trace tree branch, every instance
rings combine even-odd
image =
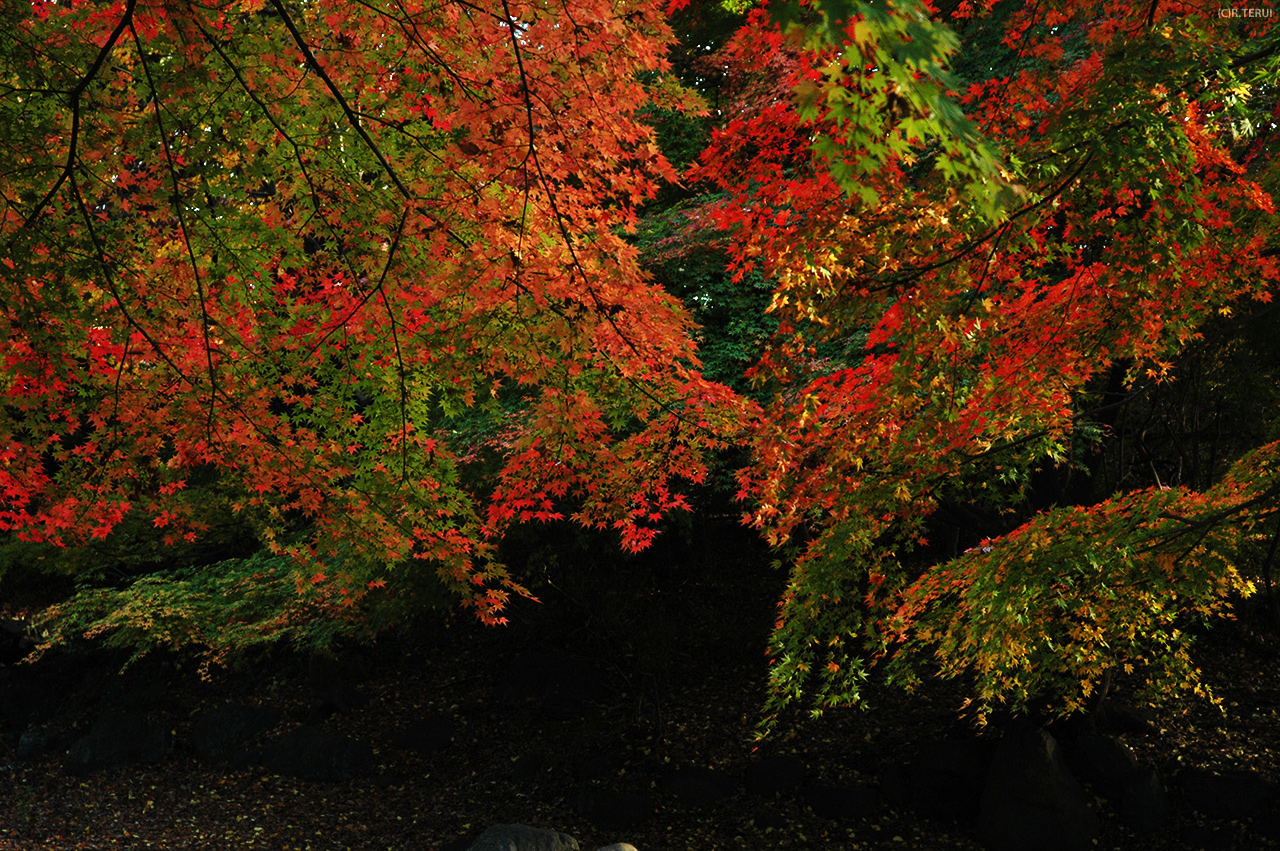
[[[107,58],[126,29],[132,27],[132,18],[137,0],[127,0],[124,13],[84,76],[73,90],[69,91],[72,122],[66,162],[60,172],[54,184],[39,201],[18,230],[30,229],[72,173],[78,156],[78,145],[80,129],[80,98],[97,75]]]
[[[359,117],[351,107],[334,82],[314,55],[310,47],[279,0],[271,0],[272,5],[281,17],[292,38],[307,62],[309,67],[315,70],[347,117],[349,124],[365,142],[368,148],[381,165],[402,196],[407,199],[411,199],[415,196],[404,183],[380,149],[360,123]]]

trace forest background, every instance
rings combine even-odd
[[[284,641],[306,650],[378,635],[459,600],[487,624],[563,566],[534,563],[537,541],[575,536],[636,552],[706,516],[738,513],[771,544],[789,578],[769,645],[771,682],[762,731],[783,707],[855,705],[870,671],[908,689],[929,676],[960,677],[977,718],[997,709],[1080,710],[1122,676],[1154,702],[1205,689],[1187,650],[1194,632],[1261,591],[1261,611],[1275,617],[1270,571],[1279,540],[1276,184],[1280,41],[1272,10],[1194,3],[809,2],[755,10],[596,0],[527,3],[131,0],[73,3],[5,4],[0,52],[0,331],[5,337],[0,436],[0,590],[49,644],[88,634],[141,653],[160,647],[194,650],[211,672],[252,648]]]

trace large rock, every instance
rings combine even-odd
[[[1007,731],[996,750],[980,802],[977,826],[980,840],[990,851],[1088,851],[1101,833],[1101,820],[1090,810],[1084,790],[1070,772],[1055,740],[1046,732],[1027,724],[1019,724]]]
[[[1167,828],[1172,816],[1172,808],[1158,774],[1154,770],[1141,767],[1128,746],[1114,737],[1087,732],[1078,736],[1068,755],[1068,761],[1078,779],[1091,785],[1094,790],[1118,806],[1122,823],[1132,831],[1142,834],[1156,833]]]
[[[1121,797],[1120,814],[1122,823],[1135,833],[1148,834],[1160,832],[1169,826],[1173,813],[1167,794],[1156,770],[1140,768],[1127,777]]]
[[[485,830],[469,847],[468,851],[579,851],[579,845],[576,839],[563,833],[519,824],[493,825]]]
[[[255,760],[248,746],[252,740],[277,726],[283,718],[282,710],[269,707],[231,704],[217,707],[201,714],[195,722],[191,739],[192,748],[201,760],[218,763],[225,762],[241,765],[251,764]]]
[[[884,775],[880,790],[882,799],[891,805],[910,808],[926,818],[942,821],[971,821],[977,811],[987,774],[994,755],[994,746],[988,740],[947,740],[923,744],[913,759],[906,765],[897,764]]]
[[[1180,779],[1181,790],[1187,804],[1201,813],[1212,817],[1232,819],[1249,818],[1259,814],[1276,802],[1277,794],[1276,786],[1262,776],[1254,772],[1241,770],[1217,772],[1206,769],[1192,769],[1183,773]]]
[[[18,681],[0,683],[0,732],[9,733],[19,733],[33,724],[45,721],[57,712],[61,702],[60,697],[54,692],[38,684]]]
[[[18,738],[14,751],[16,757],[23,760],[32,760],[37,759],[68,743],[66,737],[57,734],[48,728],[37,726],[33,726],[23,731]]]
[[[1114,803],[1120,803],[1129,777],[1139,771],[1139,766],[1130,748],[1122,742],[1112,737],[1086,732],[1078,737],[1068,756],[1068,762],[1079,780],[1090,785],[1099,793]]]
[[[311,704],[310,719],[319,721],[334,713],[348,713],[360,708],[366,703],[366,699],[350,681],[346,668],[337,657],[327,653],[315,652],[308,658],[308,686]]]
[[[167,725],[138,712],[110,712],[101,716],[94,724],[89,733],[72,744],[64,760],[63,768],[68,774],[78,775],[140,762],[152,763],[162,761],[169,751],[170,737]]]
[[[272,773],[318,782],[345,782],[369,771],[374,763],[373,748],[366,743],[335,734],[314,726],[303,726],[272,744],[264,753],[263,763]]]
[[[38,643],[36,639],[26,635],[26,625],[21,621],[9,618],[0,619],[0,664],[6,665],[15,665],[35,650]]]

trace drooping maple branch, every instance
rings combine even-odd
[[[132,22],[129,27],[149,89],[158,132],[165,157],[172,190],[173,208],[191,268],[201,319],[201,328],[206,367],[211,390],[209,396],[206,425],[206,432],[212,439],[216,406],[215,398],[219,393],[219,385],[214,364],[210,333],[210,321],[202,277],[202,272],[191,243],[177,169],[162,114],[160,93],[155,83],[145,49]]]
[[[590,280],[579,258],[567,223],[559,207],[554,188],[543,168],[537,149],[533,99],[529,84],[529,77],[524,65],[523,52],[519,39],[519,25],[512,14],[508,0],[502,0],[505,17],[504,25],[508,32],[519,78],[529,140],[525,160],[532,160],[540,183],[545,190],[562,242],[569,254],[572,266],[582,278],[584,285],[594,298],[595,294],[590,286]],[[640,354],[624,335],[624,337],[635,353]],[[597,310],[601,307],[597,299]]]
[[[30,229],[67,180],[71,178],[78,156],[78,147],[81,115],[80,98],[93,81],[125,30],[132,26],[132,19],[137,0],[127,0],[123,15],[101,48],[79,83],[69,93],[72,124],[69,135],[67,159],[54,184],[38,202],[18,230]]]
[[[70,188],[98,258],[98,264],[103,277],[104,284],[129,327],[144,338],[155,353],[174,373],[179,380],[196,389],[196,383],[186,375],[143,324],[136,319],[126,304],[115,277],[101,237],[93,223],[93,214],[86,203],[73,170],[69,177]],[[80,519],[90,510],[91,501],[85,500],[79,506]],[[119,370],[123,370],[125,360],[122,356]]]
[[[1280,542],[1280,523],[1270,536],[1270,542],[1261,569],[1261,573],[1264,583],[1264,589],[1267,602],[1268,613],[1273,625],[1276,624],[1278,614],[1273,586],[1272,573],[1277,547]]]
[[[362,126],[359,117],[349,104],[341,91],[312,52],[311,48],[284,7],[280,0],[271,0],[272,5],[280,16],[294,42],[306,61],[308,68],[316,72],[347,117],[348,124],[361,138],[405,199],[414,199],[414,194],[404,183],[396,170],[387,159],[381,149]]]
[[[645,358],[636,345],[620,327],[614,317],[618,307],[604,305],[593,287],[589,276],[577,253],[567,220],[558,204],[554,187],[543,168],[535,143],[536,135],[533,100],[524,63],[523,52],[518,35],[519,26],[510,8],[509,0],[502,0],[505,21],[519,77],[529,139],[527,155],[533,162],[540,183],[544,188],[561,241],[570,257],[571,264],[580,277],[597,311],[613,329],[621,341],[638,357]],[[673,409],[665,400],[659,398],[639,381],[620,370],[627,382],[661,409],[673,417],[697,430],[712,434],[713,430]]]
[[[1233,61],[1233,67],[1237,70],[1260,60],[1268,58],[1280,52],[1280,34],[1272,37],[1272,42],[1267,46],[1239,57]]]
[[[1050,203],[1071,187],[1092,160],[1092,154],[1087,154],[1080,159],[1076,168],[1047,195],[1010,213],[1007,219],[998,226],[968,241],[946,257],[933,263],[911,267],[909,272],[894,277],[894,283],[903,284],[918,279],[927,273],[947,267],[970,254],[973,250],[999,235],[1012,222],[1029,214],[1033,211]]]
[[[128,326],[145,340],[154,354],[171,370],[179,382],[186,385],[194,391],[199,391],[200,385],[181,368],[142,322],[137,319],[129,308],[114,274],[104,243],[93,222],[93,214],[86,203],[73,171],[69,178],[73,194],[91,242],[97,255],[104,285]],[[275,436],[267,430],[267,424],[250,415],[239,401],[230,397],[220,387],[217,392],[222,396],[225,411],[233,413],[254,433],[267,442],[273,442]],[[299,481],[317,487],[322,484],[312,469],[288,453],[281,452],[277,456]],[[407,534],[406,522],[394,512],[386,512],[386,520],[402,534]],[[92,502],[85,500],[79,508],[81,516],[90,509]],[[338,519],[344,523],[351,523],[353,519],[342,513]],[[363,496],[372,499],[373,493],[356,488]],[[121,370],[125,359],[121,357]]]
[[[416,21],[412,21],[412,15],[404,6],[402,0],[395,0],[396,6],[404,15],[404,19],[390,15],[382,8],[361,0],[357,4],[379,16],[388,18],[396,22],[406,34],[412,31],[412,36],[409,40],[430,57],[469,98],[477,102],[488,103],[489,99],[482,96],[442,58],[430,39],[424,39],[419,31]],[[464,3],[458,3],[466,8],[470,8]],[[405,19],[411,22],[407,26]]]
[[[1178,528],[1162,535],[1141,551],[1150,551],[1193,532],[1202,532],[1197,542],[1187,549],[1191,551],[1214,528],[1226,520],[1239,515],[1251,508],[1274,500],[1280,493],[1280,481],[1267,488],[1250,499],[1194,520],[1173,513],[1163,512],[1158,516],[1162,518],[1175,521],[1181,524]]]
[[[92,244],[98,257],[98,264],[103,275],[104,284],[129,327],[142,336],[156,354],[174,373],[177,378],[194,389],[198,386],[178,365],[144,325],[136,319],[128,307],[114,275],[104,244],[93,223],[93,214],[86,204],[74,173],[70,175],[71,189]]]
[[[259,109],[260,113],[292,148],[294,158],[308,187],[313,207],[318,210],[322,206],[317,188],[299,144],[293,135],[281,123],[263,101],[257,92],[244,77],[239,67],[233,62],[217,39],[210,33],[198,19],[193,16],[192,21],[203,37],[206,43],[222,60],[242,90]]]
[[[398,398],[401,422],[400,435],[401,461],[401,486],[408,480],[408,442],[409,420],[407,410],[407,401],[408,391],[405,378],[406,370],[399,340],[395,313],[388,299],[385,289],[386,278],[392,266],[399,243],[405,226],[408,210],[402,213],[395,233],[388,250],[388,258],[381,275],[374,289],[379,295],[387,314],[397,363],[396,371],[398,387]]]

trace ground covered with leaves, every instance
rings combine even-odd
[[[14,851],[83,848],[460,849],[488,825],[517,822],[560,830],[577,838],[585,850],[623,840],[641,849],[772,849],[979,848],[972,829],[962,824],[932,822],[906,810],[882,805],[875,818],[844,822],[816,815],[800,790],[766,799],[741,788],[707,808],[689,807],[664,791],[660,780],[677,769],[708,768],[737,774],[763,754],[795,754],[805,763],[811,783],[875,787],[888,768],[906,762],[925,741],[999,733],[978,731],[957,717],[963,694],[955,684],[932,684],[911,696],[872,686],[868,711],[833,712],[816,721],[788,720],[763,745],[752,740],[767,681],[764,647],[782,577],[756,548],[745,544],[666,551],[612,566],[582,564],[539,588],[542,604],[517,604],[506,628],[484,628],[460,616],[438,618],[406,635],[346,650],[342,658],[360,704],[320,719],[307,685],[307,660],[282,649],[202,682],[191,663],[147,659],[134,670],[153,691],[150,704],[173,721],[174,749],[162,762],[69,777],[56,750],[37,760],[16,760],[11,743],[0,754],[0,847]],[[1120,735],[1144,765],[1155,766],[1171,789],[1186,766],[1253,770],[1280,779],[1280,678],[1275,641],[1261,623],[1239,622],[1202,640],[1198,660],[1225,703],[1225,714],[1201,703],[1175,704],[1160,712],[1135,712]],[[377,750],[373,771],[341,785],[298,781],[253,768],[214,767],[198,760],[188,745],[194,717],[228,701],[279,706],[286,719],[268,740],[309,721],[371,743]],[[1100,848],[1266,848],[1269,825],[1210,820],[1175,804],[1171,829],[1157,836],[1134,837],[1109,820]],[[509,684],[531,652],[589,659],[608,687],[584,702],[555,705],[522,700]],[[69,688],[61,711],[44,726],[68,734],[123,694],[109,677],[91,673]],[[608,825],[579,806],[582,788],[648,795],[652,810],[630,825]],[[393,745],[398,731],[427,716],[448,718],[454,727],[451,745],[426,755]],[[1118,683],[1112,700],[1125,704],[1125,684]]]

